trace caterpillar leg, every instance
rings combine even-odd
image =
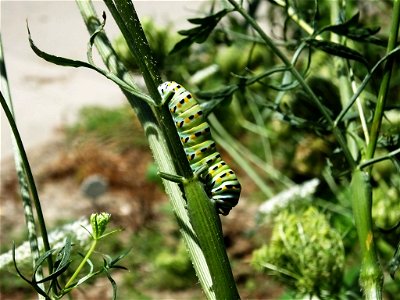
[[[187,203],[187,200],[183,191],[183,186],[188,180],[184,177],[179,175],[171,174],[163,172],[158,172],[158,175],[162,178],[166,180],[178,183],[180,189],[183,197]],[[187,210],[187,204],[186,202],[185,207]]]
[[[200,178],[201,181],[204,182],[208,174],[208,170],[209,166],[206,164],[201,165],[198,169],[194,170],[194,175],[196,178]]]
[[[179,175],[162,172],[158,172],[158,175],[162,178],[167,180],[170,181],[181,184],[185,184],[187,181],[188,180],[184,177]]]

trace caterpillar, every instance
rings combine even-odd
[[[168,107],[176,126],[178,134],[193,172],[197,171],[205,165],[208,173],[202,179],[209,198],[214,201],[218,212],[223,215],[228,215],[231,209],[237,205],[240,196],[241,186],[233,170],[222,160],[219,152],[217,151],[215,142],[212,138],[210,128],[205,116],[200,106],[190,93],[181,85],[172,81],[166,81],[157,88],[163,98],[168,97]]]

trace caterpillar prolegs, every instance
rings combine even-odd
[[[241,186],[234,172],[221,158],[220,154],[216,149],[216,145],[212,138],[209,126],[199,104],[185,88],[176,82],[169,81],[162,84],[157,88],[162,96],[170,95],[168,106],[177,129],[180,139],[193,172],[197,171],[204,166],[208,166],[207,174],[204,178],[205,189],[208,195],[215,203],[218,212],[223,215],[228,215],[231,209],[237,205],[240,196]]]

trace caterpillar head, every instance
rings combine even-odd
[[[172,81],[167,81],[158,86],[158,90],[161,96],[165,95],[172,90],[178,85],[176,82]]]

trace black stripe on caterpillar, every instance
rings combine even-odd
[[[206,165],[207,175],[203,177],[203,181],[207,194],[215,203],[218,212],[223,215],[228,215],[231,209],[236,206],[239,200],[241,190],[241,186],[233,170],[222,160],[215,143],[212,138],[210,128],[198,102],[193,97],[182,85],[172,81],[168,81],[160,85],[158,89],[163,98],[169,95],[168,104],[169,110],[175,123],[180,139],[193,172],[197,171]]]

